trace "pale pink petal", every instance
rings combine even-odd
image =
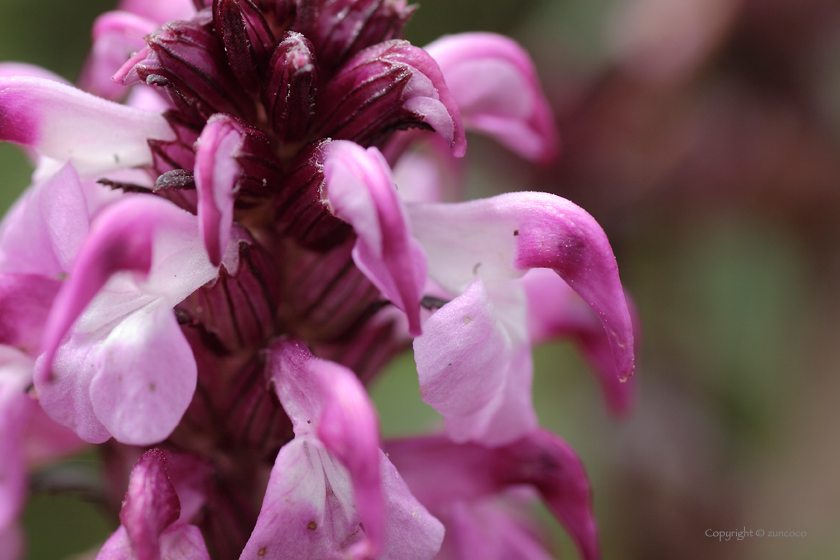
[[[447,146],[441,137],[424,131],[404,131],[385,148],[385,156],[389,158],[389,152],[399,153],[393,168],[394,179],[400,198],[404,202],[454,202],[463,200],[465,160],[452,157]],[[411,140],[411,148],[404,152],[400,143]]]
[[[351,480],[346,468],[324,449],[309,439],[299,437],[281,448],[274,465],[260,514],[252,534],[239,560],[292,560],[307,559],[340,560],[359,557],[349,555],[349,548],[363,544],[366,532],[361,529],[359,516],[356,511]]]
[[[506,194],[491,198],[456,204],[407,204],[412,232],[426,251],[430,277],[453,294],[462,293],[475,278],[480,276],[486,285],[519,277],[530,268],[552,268],[598,315],[608,335],[617,371],[621,378],[630,377],[634,368],[634,354],[632,322],[619,278],[616,261],[604,232],[589,214],[569,201],[551,194],[522,192]]]
[[[380,560],[429,560],[435,556],[443,539],[443,527],[411,494],[395,468],[381,452],[376,451],[384,498],[383,515],[388,523],[384,530],[384,543],[379,554],[362,539],[371,531],[368,523],[359,513],[349,470],[317,443],[305,438],[297,438],[281,448],[273,469],[257,524],[239,560],[298,560],[302,559],[339,560],[376,558]]]
[[[415,338],[414,347],[422,399],[445,417],[448,435],[456,442],[476,441],[489,445],[507,444],[535,428],[538,424],[531,400],[532,363],[525,325],[525,302],[521,287],[511,281],[495,288],[499,302],[495,304],[479,278],[460,296],[445,305],[425,322],[423,336]]]
[[[5,345],[0,345],[0,530],[13,524],[21,512],[27,491],[25,464],[22,451],[23,441],[22,437],[28,418],[35,403],[25,390],[31,378],[32,368],[32,359],[16,349]]]
[[[196,13],[195,3],[191,0],[121,0],[118,6],[119,10],[130,12],[137,15],[154,21],[161,24],[174,20],[188,20]]]
[[[93,46],[79,79],[79,84],[82,89],[101,97],[112,100],[120,100],[129,92],[128,88],[115,82],[112,77],[133,54],[145,46],[144,36],[158,29],[159,23],[122,10],[104,13],[95,20],[92,32]]]
[[[407,314],[412,335],[420,335],[420,302],[426,277],[425,260],[422,250],[409,232],[402,206],[395,190],[389,167],[376,147],[365,149],[350,141],[333,141],[326,149],[324,169],[328,202],[334,214],[352,225],[358,237],[353,250],[354,262],[377,288],[393,303]]]
[[[526,290],[528,302],[528,325],[532,343],[536,344],[555,338],[569,338],[575,343],[594,369],[602,388],[609,411],[618,416],[629,414],[632,407],[635,388],[635,377],[622,379],[611,349],[609,338],[596,314],[557,274],[547,269],[535,269],[528,272],[521,280]],[[626,297],[633,322],[635,337],[638,341],[639,322],[629,297]]]
[[[291,559],[310,558],[343,560],[349,558],[357,559],[430,560],[437,551],[443,538],[443,528],[411,495],[396,471],[379,448],[378,426],[373,407],[362,385],[352,372],[337,364],[314,358],[299,341],[280,340],[270,348],[268,366],[280,400],[295,429],[295,439],[279,451],[258,522],[240,559]]]
[[[66,164],[54,176],[30,188],[8,213],[0,226],[0,270],[22,274],[34,274],[57,279],[67,272],[88,231],[89,218],[87,201],[73,165]]]
[[[168,437],[178,424],[192,399],[197,383],[197,366],[190,347],[170,307],[161,305],[141,309],[119,323],[98,348],[96,364],[98,374],[91,381],[89,393],[94,413],[116,440],[127,444],[146,445],[158,442]]]
[[[425,48],[439,65],[448,87],[460,110],[465,128],[479,131],[488,134],[513,151],[530,160],[549,162],[557,153],[558,137],[550,107],[542,92],[530,57],[517,43],[506,37],[490,33],[465,33],[443,37]]]
[[[160,537],[160,560],[211,560],[200,530],[198,527],[180,522],[176,522],[164,531]],[[132,547],[132,543],[124,526],[120,526],[105,543],[96,557],[96,560],[139,560]]]
[[[38,153],[58,160],[71,162],[81,176],[85,178],[117,169],[151,164],[151,152],[147,143],[148,139],[173,140],[175,135],[162,115],[113,103],[48,79],[28,77],[0,78],[0,139],[34,147]]]
[[[537,538],[532,529],[513,516],[495,500],[487,499],[470,503],[462,501],[455,502],[450,509],[446,524],[448,531],[441,552],[434,560],[553,560],[553,556],[548,553],[543,543]]]
[[[243,142],[241,126],[227,115],[219,114],[210,118],[204,128],[196,144],[195,180],[198,199],[199,228],[212,263],[218,265],[221,261],[223,251],[227,245],[233,220],[233,212],[235,189],[243,170],[235,158]]]
[[[587,477],[579,458],[566,442],[544,430],[536,430],[520,440],[504,447],[489,448],[474,444],[456,444],[444,437],[418,438],[387,442],[385,450],[413,493],[432,513],[449,510],[457,501],[473,501],[524,485],[530,486],[538,492],[547,507],[569,532],[584,560],[595,560],[600,558],[596,523],[593,516],[591,491]]]
[[[53,420],[71,428],[83,439],[92,443],[100,443],[112,437],[123,443],[135,445],[147,445],[159,442],[168,437],[180,421],[192,398],[196,385],[197,367],[190,347],[168,305],[151,304],[123,318],[100,340],[84,333],[75,334],[58,349],[50,375],[45,374],[43,356],[37,363],[35,383],[42,407]]]

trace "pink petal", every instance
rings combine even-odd
[[[0,343],[18,348],[32,355],[36,354],[39,346],[44,325],[51,305],[61,285],[59,281],[36,275],[0,274]]]
[[[58,349],[50,378],[45,373],[43,358],[37,363],[35,383],[42,407],[53,420],[71,428],[83,439],[92,443],[100,443],[112,437],[123,443],[134,445],[149,445],[165,440],[178,425],[192,398],[196,386],[197,368],[191,349],[170,308],[164,305],[151,305],[134,312],[121,320],[102,340],[83,333],[76,334]]]
[[[389,167],[377,148],[365,149],[349,141],[333,141],[326,149],[324,168],[328,201],[335,215],[352,225],[357,235],[357,240],[353,250],[353,260],[371,282],[393,303],[408,315],[410,333],[420,335],[420,302],[426,277],[425,260],[422,250],[410,234],[402,206],[395,190]]]
[[[130,12],[137,15],[154,21],[161,24],[174,20],[188,20],[194,15],[196,10],[193,0],[121,0],[118,6],[119,10]]]
[[[223,249],[227,246],[233,221],[234,194],[237,182],[243,172],[235,157],[243,142],[241,126],[228,115],[219,114],[210,118],[196,144],[195,180],[198,197],[199,228],[211,261],[215,266],[221,262]]]
[[[158,26],[156,22],[128,12],[115,11],[105,13],[98,17],[93,26],[93,46],[81,74],[79,81],[80,87],[86,91],[111,100],[121,100],[130,90],[115,81],[111,78],[134,53],[142,49],[146,44],[143,37],[155,31]]]
[[[415,204],[407,206],[413,233],[427,253],[430,277],[452,293],[462,293],[476,276],[480,276],[486,285],[519,277],[529,268],[550,268],[559,274],[577,294],[581,296],[598,315],[608,335],[616,370],[622,379],[631,376],[634,368],[634,351],[632,322],[619,278],[615,259],[604,232],[591,216],[574,204],[557,196],[541,193],[510,193],[491,198],[456,204]]]
[[[5,345],[0,345],[0,530],[14,523],[21,512],[27,491],[26,468],[23,455],[23,435],[29,416],[36,404],[25,391],[32,374],[32,359],[16,349]]]
[[[537,539],[532,527],[527,526],[502,507],[501,500],[492,500],[488,499],[473,503],[455,502],[449,513],[447,526],[448,532],[441,553],[435,560],[553,560],[553,556],[546,551],[544,544]]]
[[[179,518],[180,504],[177,494],[166,473],[166,455],[159,450],[153,449],[145,453],[134,467],[130,476],[128,489],[125,496],[120,514],[120,519],[133,545],[138,560],[152,560],[159,555],[159,539],[164,530]]]
[[[128,488],[120,514],[121,526],[104,545],[97,557],[98,560],[209,560],[209,555],[199,529],[178,520],[181,508],[179,499],[168,472],[168,463],[174,456],[156,449],[145,452],[131,472]]]
[[[526,290],[528,302],[528,322],[531,339],[534,344],[553,339],[565,337],[573,340],[594,369],[600,383],[610,412],[618,416],[628,415],[632,407],[635,388],[635,377],[622,379],[613,356],[609,338],[600,321],[589,307],[558,275],[547,269],[535,269],[528,272],[521,280]],[[633,322],[635,335],[638,340],[639,322],[630,300],[626,297]]]
[[[162,115],[113,103],[48,79],[29,77],[0,78],[0,139],[34,147],[41,154],[58,160],[71,162],[82,177],[88,177],[122,168],[151,164],[151,152],[147,143],[148,139],[173,140],[175,135]]]
[[[515,301],[495,304],[479,278],[466,291],[436,312],[425,322],[423,335],[413,342],[422,399],[445,417],[448,434],[455,442],[477,441],[487,445],[504,445],[516,439],[538,426],[531,400],[532,362],[525,326],[523,293],[517,284],[506,283],[496,289]]]
[[[34,274],[57,279],[67,272],[88,231],[89,218],[88,205],[77,174],[72,165],[66,164],[57,173],[46,180],[30,188],[5,217],[0,228],[0,270],[24,274]]]
[[[461,112],[464,126],[488,134],[518,154],[530,160],[549,162],[557,153],[558,137],[550,107],[542,92],[530,57],[517,43],[506,37],[490,33],[465,33],[443,37],[424,48],[439,64],[447,85]]]
[[[600,557],[596,525],[593,516],[591,492],[586,474],[579,459],[570,446],[556,436],[542,430],[536,430],[523,439],[503,447],[488,448],[473,444],[458,445],[443,437],[419,438],[387,442],[386,449],[388,455],[416,497],[433,512],[450,508],[457,501],[473,501],[497,494],[509,488],[527,485],[537,490],[548,508],[570,533],[584,560],[594,560]]]

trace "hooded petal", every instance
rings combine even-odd
[[[195,385],[196,365],[189,347],[170,309],[217,274],[200,244],[195,217],[159,197],[136,195],[123,199],[100,214],[49,314],[42,345],[45,353],[38,362],[35,383],[45,411],[56,421],[72,428],[84,439],[97,443],[113,435],[122,442],[140,445],[161,441],[175,428],[191,398]],[[70,338],[60,347],[61,340],[74,324]]]
[[[456,204],[407,204],[412,232],[426,251],[430,277],[452,293],[462,293],[478,275],[487,285],[519,277],[530,268],[551,268],[598,314],[608,335],[616,368],[622,378],[632,375],[634,364],[633,330],[615,259],[604,232],[591,216],[579,207],[560,197],[543,193],[511,193],[491,198]]]
[[[420,302],[426,277],[425,257],[419,245],[409,232],[402,206],[395,190],[389,167],[376,147],[365,150],[356,144],[346,141],[336,141],[327,146],[324,169],[328,202],[336,216],[351,224],[357,235],[357,240],[353,250],[353,260],[374,285],[390,300],[408,315],[410,333],[416,335],[420,334]]]
[[[465,33],[443,37],[424,48],[439,65],[450,91],[460,110],[464,127],[488,134],[521,156],[534,161],[549,162],[557,153],[558,137],[551,109],[542,92],[530,57],[517,43],[506,37],[490,33]]]
[[[148,275],[152,267],[154,246],[158,248],[158,277],[179,272],[170,270],[181,266],[187,268],[187,280],[203,279],[195,288],[212,278],[212,266],[201,266],[201,254],[189,255],[190,251],[194,252],[196,224],[192,216],[159,197],[147,196],[135,196],[124,199],[101,214],[75,259],[71,276],[62,288],[51,311],[45,330],[42,348],[47,353],[45,367],[49,368],[52,356],[64,336],[79,316],[110,278],[119,271],[129,271]],[[159,278],[164,285],[156,286],[159,295],[168,295],[173,306],[193,290],[183,293],[184,273],[181,278]],[[92,331],[120,317],[102,317]],[[173,263],[173,251],[180,257],[192,256],[190,260]],[[164,235],[155,235],[162,230]]]
[[[524,298],[521,287],[514,282],[507,282],[495,287],[495,299],[488,293],[481,279],[477,279],[463,294],[445,305],[425,322],[423,335],[415,339],[414,347],[422,399],[445,417],[448,434],[455,442],[478,441],[487,445],[502,445],[517,439],[538,426],[531,400],[532,365],[530,347],[525,329]]]
[[[557,338],[569,338],[576,344],[595,372],[601,385],[609,412],[619,416],[627,415],[632,407],[635,389],[635,377],[622,379],[612,352],[609,338],[597,316],[581,298],[557,275],[547,269],[533,269],[521,279],[527,293],[528,307],[528,324],[530,336],[534,344]],[[638,340],[639,322],[628,296],[628,306],[634,326],[634,339]]]
[[[40,154],[62,161],[70,161],[83,178],[118,169],[151,164],[151,152],[147,143],[148,139],[173,140],[175,136],[165,119],[159,114],[112,103],[55,81],[32,77],[0,78],[0,139],[34,147]]]
[[[588,479],[579,458],[566,442],[543,430],[536,430],[520,440],[504,447],[489,448],[474,444],[457,445],[444,437],[407,439],[387,442],[385,450],[415,496],[433,513],[449,509],[458,501],[473,502],[522,485],[531,486],[540,494],[546,506],[565,527],[576,544],[583,560],[594,560],[600,557],[596,525],[592,509],[592,499]]]
[[[438,551],[442,537],[442,527],[412,497],[396,472],[378,448],[378,428],[373,407],[363,387],[353,373],[339,365],[314,358],[299,342],[284,340],[273,344],[269,354],[269,369],[281,402],[294,425],[295,440],[281,448],[274,466],[258,522],[240,559],[329,559],[342,560],[346,558],[429,559]]]

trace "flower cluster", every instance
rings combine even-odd
[[[531,402],[531,344],[560,335],[576,340],[597,371],[611,409],[619,414],[629,407],[634,331],[611,248],[601,228],[584,210],[554,195],[523,192],[459,203],[455,180],[466,145],[465,129],[489,135],[528,160],[550,161],[558,146],[553,120],[527,54],[509,38],[479,33],[446,37],[422,49],[398,38],[414,9],[402,0],[122,0],[119,11],[103,14],[94,25],[94,46],[77,88],[41,68],[0,64],[0,139],[23,145],[37,165],[32,184],[0,226],[0,548],[21,549],[16,519],[25,500],[27,467],[99,443],[120,526],[99,552],[99,559],[547,559],[526,509],[539,496],[569,532],[586,560],[599,557],[588,483],[579,459],[563,440],[539,428]],[[422,399],[445,417],[445,434],[383,442],[366,387],[389,359],[413,344]]]

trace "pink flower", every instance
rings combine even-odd
[[[489,135],[527,159],[545,163],[555,154],[559,139],[528,55],[511,40],[487,33],[452,36],[421,49],[399,38],[412,10],[403,0],[126,2],[97,21],[80,91],[32,67],[0,66],[0,138],[26,147],[37,163],[35,183],[0,225],[0,424],[4,452],[0,467],[0,539],[16,544],[15,521],[24,498],[27,442],[43,441],[43,456],[58,455],[82,441],[97,444],[113,439],[105,466],[112,474],[109,496],[123,496],[120,527],[101,549],[99,559],[337,558],[382,559],[477,558],[474,546],[485,540],[509,556],[537,559],[548,555],[520,510],[520,485],[530,486],[571,533],[585,559],[598,558],[587,477],[567,444],[538,428],[530,397],[531,344],[554,335],[573,336],[596,364],[612,408],[623,411],[630,395],[620,383],[633,372],[633,326],[607,237],[591,216],[567,200],[541,193],[517,193],[455,204],[439,171],[455,171],[466,148],[466,129]],[[384,363],[413,343],[423,399],[445,415],[449,437],[384,444],[394,460],[381,451],[378,420],[364,388]]]

